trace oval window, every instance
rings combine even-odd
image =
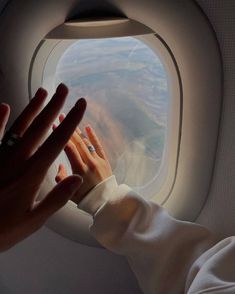
[[[152,198],[160,188],[157,179],[163,167],[167,165],[167,159],[164,155],[166,145],[168,129],[168,119],[170,96],[167,73],[163,63],[154,51],[141,40],[133,37],[125,37],[121,38],[99,39],[82,40],[74,42],[66,49],[59,59],[54,77],[54,87],[62,82],[68,85],[70,92],[64,110],[65,114],[73,106],[78,97],[85,97],[89,104],[81,128],[88,124],[93,126],[101,140],[119,184],[124,183],[130,186],[144,197]],[[46,67],[44,74],[44,82],[48,77]]]

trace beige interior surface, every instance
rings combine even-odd
[[[198,100],[207,88],[208,80],[220,69],[212,63],[209,71],[205,73],[205,67],[200,67],[195,73],[195,78],[200,78],[201,83],[196,84],[199,89],[199,93],[195,94],[195,79],[183,90],[187,98],[193,92],[193,101],[192,108],[185,106],[186,116],[192,119],[192,125],[199,126],[200,131],[193,133],[189,132],[186,125],[182,135],[186,143],[191,140],[189,147],[193,149],[196,143],[206,140],[204,145],[193,154],[194,161],[190,163],[190,153],[181,148],[184,163],[179,181],[186,190],[182,194],[188,209],[176,207],[176,211],[179,216],[184,211],[183,218],[196,217],[201,212],[198,221],[225,236],[234,234],[235,228],[235,134],[234,130],[235,120],[235,41],[235,2],[230,0],[196,0],[212,25],[219,44],[223,66],[223,76],[219,76],[220,81],[215,80],[214,92],[208,94],[208,105],[198,104]],[[210,59],[212,53],[208,48],[204,48],[204,33],[214,39],[210,30],[206,31],[201,29],[193,15],[184,12],[194,6],[191,1],[172,0],[162,1],[166,4],[175,5],[170,14],[158,0],[114,1],[51,1],[36,1],[32,0],[20,1],[11,0],[0,16],[0,27],[1,43],[0,66],[2,72],[0,81],[1,101],[10,101],[14,106],[12,113],[14,118],[28,101],[28,75],[33,53],[41,40],[47,33],[66,19],[67,15],[82,12],[86,8],[88,12],[94,8],[135,18],[140,21],[148,8],[146,24],[152,26],[156,21],[159,29],[163,31],[170,46],[177,60],[181,60],[179,66],[185,65],[187,60],[193,61],[185,69],[185,79],[182,79],[183,85],[190,73],[198,63],[198,58],[204,54]],[[0,255],[0,292],[4,294],[16,293],[53,294],[93,293],[132,294],[141,293],[134,277],[124,259],[99,248],[92,248],[78,244],[53,232],[46,227],[6,253]],[[178,23],[182,19],[182,26],[175,26],[175,31],[171,35],[167,34],[169,26],[172,22]],[[192,34],[185,40],[185,34],[192,25],[197,31],[196,35]],[[202,113],[203,119],[199,121],[194,116],[197,111]],[[207,160],[212,162],[208,170],[202,171],[199,166],[208,167]],[[201,47],[200,55],[193,45],[198,43]],[[216,118],[208,124],[206,118],[214,116]],[[0,8],[5,7],[6,1],[0,0]],[[157,12],[151,9],[152,5],[158,6]],[[198,170],[197,177],[193,177],[194,170]],[[221,82],[223,78],[223,92],[221,92]],[[222,106],[219,102],[220,97],[223,101]],[[165,19],[160,25],[159,19]],[[218,144],[214,141],[218,137]],[[132,1],[135,5],[129,5]],[[219,54],[216,49],[215,55]]]
[[[235,82],[235,16],[235,2],[230,0],[220,1],[219,0],[209,1],[197,0],[210,20],[216,33],[219,42],[223,60],[223,77],[224,81],[223,98],[222,112],[218,146],[213,177],[208,199],[198,221],[207,226],[224,237],[235,234]]]
[[[11,1],[0,20],[0,35],[4,41],[1,48],[2,56],[0,64],[4,77],[2,81],[2,95],[8,98],[14,105],[12,119],[27,103],[29,98],[30,78],[31,68],[40,43],[48,33],[66,21],[79,15],[89,14],[90,10],[95,11],[101,8],[108,15],[119,14],[142,23],[157,33],[171,55],[179,75],[179,86],[181,93],[181,102],[179,134],[177,163],[169,167],[169,170],[175,169],[175,176],[169,192],[164,192],[164,205],[174,217],[193,221],[198,215],[208,195],[214,164],[220,118],[220,112],[222,89],[221,83],[222,79],[221,64],[219,48],[211,26],[202,12],[193,1],[182,0],[174,1],[167,0],[149,1],[136,0],[120,1],[114,0],[109,4],[102,1],[95,1],[87,2],[71,0],[49,1],[39,1],[33,0],[21,2]],[[77,224],[82,222],[77,219]],[[12,13],[14,17],[14,23],[12,19]],[[207,50],[211,51],[209,56]]]

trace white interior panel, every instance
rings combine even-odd
[[[39,43],[50,31],[72,16],[99,9],[110,12],[116,11],[144,24],[156,32],[161,36],[171,52],[178,68],[182,84],[182,111],[181,115],[182,125],[180,131],[181,138],[180,142],[176,177],[170,194],[164,204],[171,214],[182,219],[193,220],[197,217],[208,194],[214,162],[220,113],[221,97],[221,67],[219,50],[211,28],[203,14],[192,1],[180,0],[175,1],[167,0],[149,1],[136,0],[121,1],[113,0],[108,3],[99,0],[87,2],[71,0],[67,1],[63,0],[58,1],[52,0],[48,1],[12,1],[0,20],[0,35],[4,41],[1,49],[2,55],[0,61],[0,67],[3,71],[4,79],[2,95],[11,98],[15,106],[13,110],[13,118],[28,101],[29,74],[32,58]],[[209,56],[207,50],[211,51]]]
[[[169,46],[174,50],[174,54],[180,68],[184,68],[182,79],[188,85],[183,89],[185,97],[192,95],[193,104],[185,104],[184,117],[190,122],[189,127],[198,126],[194,135],[185,127],[182,131],[182,146],[187,146],[190,141],[189,147],[193,149],[195,143],[202,142],[201,147],[195,153],[189,152],[182,147],[181,168],[177,184],[179,188],[185,183],[185,189],[182,196],[189,209],[182,215],[182,207],[175,207],[175,213],[185,218],[196,217],[208,195],[208,200],[201,214],[199,221],[222,234],[227,235],[235,233],[235,200],[234,196],[235,186],[235,115],[235,45],[234,41],[235,35],[235,2],[228,0],[197,0],[213,25],[219,42],[223,58],[224,80],[223,108],[216,162],[213,165],[216,146],[217,129],[220,115],[220,102],[218,96],[222,98],[221,87],[221,77],[213,74],[220,71],[219,64],[215,64],[210,60],[217,60],[219,52],[211,50],[206,51],[211,70],[196,67],[199,61],[203,62],[205,54],[203,47],[207,34],[211,35],[211,30],[204,31],[197,22],[197,17],[188,13],[193,5],[190,1],[161,1],[145,1],[141,0],[131,1],[113,1],[125,15],[141,21],[145,11],[147,16],[146,25],[151,26],[155,25],[163,32]],[[54,233],[46,227],[11,250],[0,255],[0,292],[4,294],[14,293],[33,293],[37,294],[110,293],[135,294],[140,293],[137,284],[124,259],[114,255],[102,249],[91,248],[77,244]],[[1,76],[1,101],[10,96],[14,104],[13,117],[28,103],[28,74],[33,52],[41,40],[49,31],[63,22],[68,14],[74,11],[73,7],[89,8],[96,6],[94,1],[31,1],[13,1],[0,20],[0,35],[4,34],[1,44],[1,50],[0,67],[3,72]],[[210,77],[214,79],[214,92],[208,92],[207,82]],[[212,162],[207,171],[202,172],[200,168],[203,164],[207,167],[207,161]],[[200,99],[207,92],[208,98],[207,104],[200,103]],[[172,32],[168,31],[170,23],[177,23]],[[105,7],[106,1],[97,1],[97,6]],[[189,27],[194,27],[196,34],[188,34]],[[196,50],[200,39],[201,51]],[[189,81],[188,77],[192,76],[194,70],[194,79]],[[197,92],[193,91],[197,79]],[[198,113],[201,113],[201,120],[197,121]],[[156,11],[150,8],[156,4]],[[207,116],[213,119],[208,123]],[[0,1],[0,8],[5,1]],[[165,9],[172,5],[170,10]],[[128,3],[134,3],[133,7]],[[191,64],[186,62],[192,60]],[[193,161],[188,160],[193,157]],[[211,188],[208,183],[212,183]]]
[[[181,100],[180,79],[173,59],[163,41],[154,35],[137,37],[156,54],[164,65],[167,77],[169,96],[167,96],[169,100],[167,115],[164,149],[161,166],[159,170],[155,175],[151,175],[152,179],[143,188],[136,191],[142,196],[161,204],[167,201],[175,181],[178,157],[180,145],[181,117]],[[69,46],[73,44],[74,40],[65,41],[51,40],[46,40],[41,43],[38,50],[34,60],[30,76],[31,85],[30,93],[33,93],[40,87],[43,79],[43,84],[52,96],[55,90],[54,86],[55,82],[54,79],[56,72],[56,67],[62,55]],[[92,223],[92,218],[78,210],[71,202],[53,216],[47,224],[53,230],[71,239],[80,243],[97,246],[97,243],[92,240],[88,230],[90,223]],[[51,169],[43,186],[41,195],[45,195],[55,184],[55,178],[57,170],[57,166],[62,162],[67,165],[63,152]],[[113,86],[107,97],[111,101],[116,99],[111,96],[116,85]],[[129,173],[136,177],[135,172],[138,168],[134,166],[133,170],[129,169]],[[144,103],[145,92],[141,98]],[[125,94],[119,93],[126,100]],[[44,75],[49,76],[45,82]],[[148,165],[149,173],[151,173],[151,167]],[[88,93],[88,97],[92,97],[92,93]],[[88,109],[87,113],[89,113],[89,101],[88,104]],[[140,121],[140,127],[144,123]],[[73,97],[72,100],[77,98],[77,96]],[[146,100],[151,98],[147,96]],[[120,112],[123,114],[122,108]],[[153,148],[157,149],[157,145]]]
[[[53,294],[102,294],[106,293],[119,294],[141,294],[134,277],[127,266],[125,259],[101,249],[96,249],[79,245],[59,236],[48,229],[44,228],[25,241],[6,253],[0,255],[0,294]]]
[[[224,83],[223,98],[223,102],[221,122],[219,141],[212,184],[210,191],[208,200],[204,208],[198,221],[216,231],[222,236],[235,235],[235,82],[235,22],[235,2],[228,0],[223,1],[217,0],[208,1],[198,0],[202,8],[206,13],[211,21],[217,36],[220,46],[223,58]]]

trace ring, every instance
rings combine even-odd
[[[92,145],[91,145],[87,146],[87,147],[90,153],[94,153],[96,150],[94,146]]]
[[[8,132],[5,133],[7,134],[5,134],[1,143],[2,147],[4,145],[10,147],[14,146],[21,138],[17,134]]]

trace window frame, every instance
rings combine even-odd
[[[128,0],[120,2],[110,2],[101,7],[97,3],[74,6],[74,1],[69,0],[60,5],[56,1],[47,7],[33,1],[22,4],[22,7],[15,16],[16,27],[12,25],[11,11],[18,8],[14,6],[9,6],[2,21],[7,30],[1,30],[2,45],[1,50],[1,69],[4,74],[1,85],[2,95],[12,107],[10,123],[14,120],[28,103],[34,93],[30,92],[29,78],[40,43],[50,31],[59,26],[66,20],[79,15],[90,15],[90,10],[103,11],[104,15],[121,15],[138,21],[159,34],[170,49],[172,56],[177,62],[176,68],[180,71],[182,98],[181,109],[182,115],[180,131],[180,144],[177,168],[177,176],[171,192],[163,205],[172,216],[178,219],[189,221],[197,220],[201,212],[205,208],[213,194],[213,182],[216,166],[215,162],[217,151],[223,101],[223,61],[219,44],[212,26],[208,19],[201,9],[192,1],[183,0],[183,4],[179,10],[177,1],[151,1],[143,5],[143,1]],[[59,224],[59,214],[63,220],[63,227],[65,227],[67,218],[62,216],[68,212],[67,208],[58,212],[56,217]],[[64,236],[77,239],[64,229]],[[48,182],[44,186],[46,192],[50,191],[50,186]],[[78,230],[77,226],[75,231],[84,230],[84,224]],[[80,225],[77,220],[77,210],[76,213],[76,226]],[[70,224],[73,218],[70,213]],[[81,237],[76,240],[81,243]],[[38,86],[42,86],[39,80]]]
[[[151,200],[156,202],[162,205],[169,200],[176,179],[180,146],[182,118],[182,96],[181,81],[177,64],[173,55],[166,44],[161,37],[156,34],[154,35],[134,36],[143,42],[153,50],[161,60],[164,65],[168,75],[168,79],[170,95],[170,103],[167,138],[165,144],[165,151],[163,157],[162,162],[166,162],[166,157],[168,157],[168,161],[165,167],[157,178],[159,189],[156,194]],[[85,245],[99,247],[98,242],[89,234],[89,227],[92,223],[92,219],[90,215],[78,209],[71,200],[67,205],[57,213],[47,222],[47,226],[54,231],[70,239]],[[29,92],[31,97],[38,87],[42,85],[45,66],[49,67],[51,76],[55,74],[57,64],[66,49],[79,40],[50,40],[42,40],[35,52],[31,65],[29,76]],[[56,172],[56,161],[52,166],[49,171],[42,189],[41,194],[43,195],[54,186],[54,179]],[[49,93],[48,98],[53,94],[54,90],[51,86],[51,80],[47,78],[47,84],[44,84]]]
[[[159,36],[155,35],[147,35],[143,36],[136,36],[135,38],[146,44],[149,48],[153,50],[160,59],[166,69],[168,80],[169,95],[170,99],[168,113],[167,135],[161,165],[159,172],[148,188],[149,191],[156,190],[156,195],[150,199],[162,205],[168,199],[173,188],[176,173],[178,156],[180,127],[181,123],[181,105],[182,101],[181,97],[180,80],[179,73],[177,70],[176,64],[171,55],[169,50]],[[34,60],[29,87],[30,94],[32,93],[42,84],[48,91],[50,98],[53,94],[55,89],[51,86],[53,83],[53,77],[56,71],[56,66],[64,53],[70,46],[80,40],[45,40],[40,45]],[[43,84],[43,77],[46,70],[48,79]]]

